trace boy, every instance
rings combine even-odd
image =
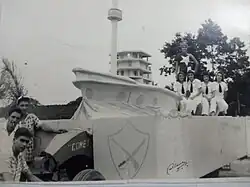
[[[31,140],[32,136],[28,129],[22,127],[20,128],[19,128],[15,131],[14,136],[11,152],[8,154],[0,154],[0,172],[4,181],[12,181],[19,182],[21,178],[21,174],[22,174],[30,181],[41,181],[41,180],[32,174],[28,167],[24,157],[23,152],[26,148],[28,144]]]

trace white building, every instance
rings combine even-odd
[[[149,61],[150,55],[142,51],[123,51],[117,53],[117,75],[130,77],[132,79],[141,83],[146,84],[151,84],[153,83],[152,78],[151,64]]]

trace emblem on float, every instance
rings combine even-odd
[[[147,133],[143,132],[138,129],[129,121],[127,121],[125,125],[121,127],[118,131],[108,136],[108,142],[111,160],[117,172],[117,173],[121,179],[131,179],[135,177],[139,172],[144,163],[145,160],[148,152],[150,137],[149,133]]]

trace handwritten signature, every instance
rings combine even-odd
[[[166,174],[167,172],[167,175],[169,175],[174,172],[178,172],[183,169],[188,167],[189,162],[185,161],[183,161],[179,163],[172,162],[174,163],[172,163],[168,166],[167,170]]]

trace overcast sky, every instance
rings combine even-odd
[[[24,83],[29,91],[29,95],[35,97],[43,104],[64,103],[74,99],[80,95],[80,91],[73,86],[72,82],[75,78],[72,69],[76,67],[80,67],[105,72],[109,71],[109,62],[111,27],[110,23],[107,19],[107,14],[108,10],[111,6],[111,0],[0,0],[2,9],[0,29],[0,55],[15,61],[19,68],[24,78]],[[153,79],[162,86],[172,81],[158,75],[159,73],[158,69],[166,62],[159,50],[163,45],[165,41],[170,41],[176,32],[196,32],[202,22],[206,19],[211,18],[221,25],[223,31],[231,37],[238,36],[249,44],[250,36],[250,0],[244,0],[138,0],[119,0],[119,6],[123,12],[123,20],[119,23],[118,40],[118,50],[144,50],[152,55],[153,71]]]

